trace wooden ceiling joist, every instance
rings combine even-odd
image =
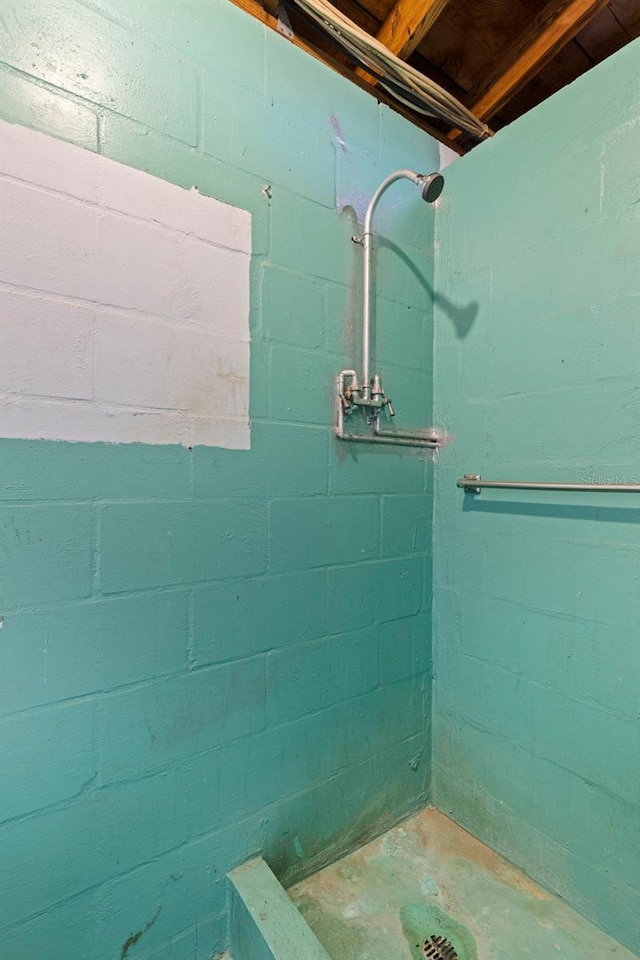
[[[450,0],[396,0],[395,4],[377,32],[376,39],[387,47],[390,51],[403,60],[408,58],[434,24]]]
[[[402,60],[406,60],[431,28],[450,0],[397,0],[376,33],[376,39]],[[359,77],[375,86],[377,81],[362,68],[358,68],[354,71]]]
[[[607,4],[607,0],[551,0],[518,39],[498,62],[489,77],[469,94],[470,110],[480,119],[487,120],[505,104],[537,73]]]

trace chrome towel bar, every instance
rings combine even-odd
[[[547,490],[556,491],[640,493],[640,483],[599,483],[595,484],[581,483],[535,482],[515,481],[501,481],[483,480],[480,474],[467,474],[463,477],[457,479],[456,485],[469,493],[479,494],[482,488]]]

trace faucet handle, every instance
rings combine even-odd
[[[395,415],[395,411],[393,407],[392,403],[389,397],[385,397],[385,403],[387,407],[390,417],[394,417]]]
[[[353,403],[351,397],[343,392],[339,392],[339,399],[345,414],[349,415],[352,409]]]

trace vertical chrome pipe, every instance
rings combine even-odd
[[[371,246],[372,238],[370,232],[364,232],[362,240],[364,258],[363,279],[362,357],[362,368],[361,397],[364,402],[369,402],[371,398],[370,349],[371,305],[371,271],[372,255]],[[369,208],[366,215],[369,216]]]
[[[422,176],[409,169],[400,169],[387,176],[381,183],[371,198],[366,211],[363,230],[362,241],[364,259],[363,282],[363,326],[361,400],[366,403],[371,399],[370,344],[371,318],[371,301],[372,239],[372,218],[378,203],[381,197],[390,185],[401,179],[407,179],[417,185],[423,180]]]

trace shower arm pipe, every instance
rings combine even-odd
[[[366,403],[371,400],[370,343],[371,327],[371,307],[372,237],[372,219],[379,200],[389,187],[398,180],[406,179],[418,185],[426,178],[407,168],[397,170],[386,177],[381,183],[371,198],[365,214],[363,232],[361,240],[364,258],[363,279],[362,348],[362,378],[360,392],[361,402]]]
[[[346,377],[357,380],[356,370],[341,370],[336,379],[336,434],[337,440],[394,446],[410,446],[420,448],[437,449],[440,443],[439,439],[435,432],[431,435],[412,433],[400,431],[386,433],[380,429],[378,415],[374,416],[373,423],[373,434],[356,434],[346,433],[344,427],[344,412],[343,401]]]

